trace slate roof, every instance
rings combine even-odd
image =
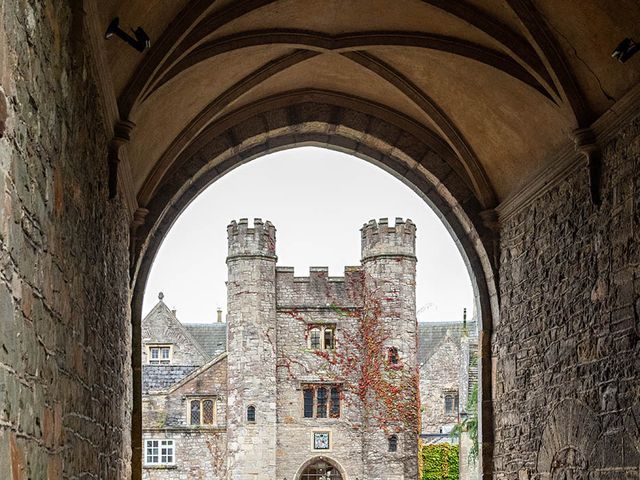
[[[180,380],[199,367],[194,365],[190,366],[178,365],[143,365],[142,378],[142,388],[144,393],[151,391],[162,390],[166,389]]]
[[[183,327],[187,330],[192,337],[201,347],[207,355],[212,358],[227,350],[226,349],[226,323],[182,323]]]
[[[449,335],[452,339],[458,343],[464,328],[462,322],[418,322],[418,364],[422,365],[434,354],[437,349]],[[469,336],[473,339],[477,337],[477,326],[475,321],[467,322],[467,331]]]

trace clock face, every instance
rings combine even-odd
[[[325,450],[329,449],[329,432],[314,432],[314,449],[321,450]]]

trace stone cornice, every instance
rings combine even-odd
[[[101,109],[108,135],[114,138],[116,125],[120,122],[120,117],[115,94],[103,47],[104,37],[103,30],[100,26],[96,0],[83,0],[84,16],[83,20],[94,71],[94,76],[98,90]],[[118,149],[118,185],[125,201],[130,219],[138,207],[135,192],[132,173],[126,151],[126,145]]]
[[[562,149],[554,153],[555,161],[550,162],[543,168],[534,174],[525,182],[524,186],[501,202],[496,208],[501,222],[527,207],[547,191],[555,186],[585,163],[583,154],[576,146],[572,139],[568,139]],[[631,90],[606,111],[591,125],[591,129],[596,136],[596,140],[600,145],[604,145],[614,137],[621,128],[640,113],[640,83],[634,86]]]

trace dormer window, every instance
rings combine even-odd
[[[333,350],[335,347],[335,325],[315,325],[310,328],[308,334],[308,347],[312,350]]]
[[[149,364],[170,364],[172,357],[172,345],[148,345],[148,354]]]

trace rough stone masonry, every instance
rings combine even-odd
[[[36,2],[6,0],[0,4],[0,126],[0,382],[0,479],[90,478],[121,479],[130,476],[131,345],[128,280],[128,219],[119,200],[109,201],[106,186],[107,134],[101,117],[89,59],[81,38],[79,2],[54,1]]]

